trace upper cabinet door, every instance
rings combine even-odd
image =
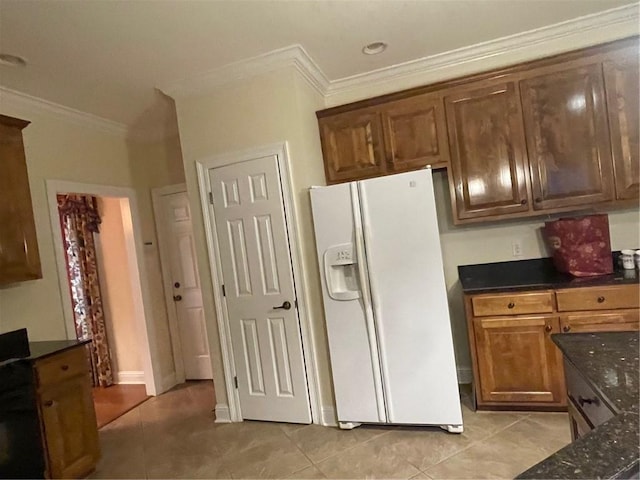
[[[638,46],[620,52],[604,62],[605,85],[607,96],[607,102],[615,179],[616,199],[631,199],[639,197],[640,187],[640,147],[639,134],[640,126],[639,117],[640,93],[639,57]]]
[[[383,148],[383,138],[379,113],[372,111],[364,111],[360,110],[319,119],[322,146],[324,158],[326,178],[329,184],[365,178],[384,174],[386,170],[384,161]]]
[[[382,118],[386,149],[387,169],[396,172],[420,168],[430,164],[434,168],[447,166],[449,159],[443,101],[439,95],[421,95],[383,105]]]
[[[451,158],[449,172],[452,189],[451,195],[455,205],[455,221],[528,211],[528,205],[522,119],[517,89],[513,81],[480,88],[470,89],[445,97],[445,102]]]
[[[599,63],[568,68],[561,64],[545,70],[544,74],[523,80],[520,85],[534,202],[535,210],[584,205],[607,201],[613,199],[612,169],[602,71]]]

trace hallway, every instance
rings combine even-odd
[[[461,435],[448,434],[436,428],[368,426],[348,431],[314,425],[296,425],[249,421],[235,424],[214,424],[213,419],[213,387],[210,381],[186,383],[160,396],[151,398],[101,430],[102,459],[91,478],[415,478],[511,478],[570,442],[568,418],[566,413],[474,412],[463,406],[465,433]]]

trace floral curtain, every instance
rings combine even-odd
[[[88,347],[94,386],[108,386],[113,384],[113,377],[98,275],[95,244],[93,234],[99,232],[100,218],[95,197],[85,195],[70,194],[57,196],[60,220],[63,236],[69,283],[73,306],[76,335],[79,340],[92,339]]]

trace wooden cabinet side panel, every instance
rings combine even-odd
[[[100,456],[99,440],[90,380],[85,358],[82,354],[83,372],[58,382],[46,381],[38,393],[39,410],[41,417],[43,435],[47,457],[48,473],[51,478],[83,478],[95,468]],[[82,353],[82,347],[74,349]],[[73,370],[78,371],[79,367],[74,365]],[[56,361],[54,356],[47,359]],[[43,378],[39,371],[38,377]]]
[[[37,279],[42,277],[27,170],[21,129],[13,124],[2,120],[10,117],[2,117],[0,121],[0,167],[2,171],[0,178],[0,243],[0,285],[29,280]]]
[[[533,207],[537,210],[580,205],[609,201],[613,198],[612,167],[602,71],[599,62],[588,65],[566,66],[561,64],[551,69],[547,68],[543,74],[524,79],[520,83],[526,138],[534,201]]]
[[[640,193],[640,78],[639,49],[637,45],[631,48],[616,53],[604,62],[605,87],[607,96],[607,108],[609,121],[615,181],[616,198],[621,200],[638,198]]]
[[[450,176],[452,193],[455,202],[454,215],[460,220],[528,211],[523,131],[520,105],[515,84],[510,82],[463,90],[445,97],[445,105],[451,156],[450,162],[451,168]]]

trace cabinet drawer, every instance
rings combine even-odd
[[[544,291],[543,292],[521,293],[475,296],[471,299],[474,316],[513,315],[519,314],[542,313],[551,313],[553,310],[552,292]]]
[[[583,415],[590,424],[595,427],[605,422],[615,415],[612,411],[594,391],[591,387],[571,363],[564,361],[564,367],[568,398],[573,404]]]
[[[608,287],[595,287],[560,290],[556,292],[557,305],[559,311],[605,310],[623,308],[640,308],[640,290],[638,285],[619,285]]]
[[[55,384],[61,382],[78,375],[84,374],[88,372],[88,368],[85,348],[81,347],[77,347],[67,351],[36,361],[36,368],[39,387]]]
[[[589,313],[569,314],[561,316],[561,330],[566,333],[570,332],[575,333],[583,332],[618,331],[636,331],[640,330],[640,310],[636,309],[596,313]]]

